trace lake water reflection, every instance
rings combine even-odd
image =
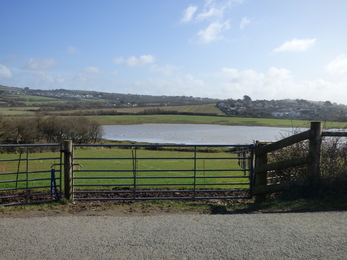
[[[196,124],[141,124],[139,125],[110,125],[104,126],[104,138],[110,140],[117,140],[122,141],[126,140],[139,142],[158,143],[191,144],[250,144],[257,140],[262,141],[275,141],[280,139],[284,136],[290,136],[293,132],[292,128],[266,127],[234,126]]]

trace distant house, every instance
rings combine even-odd
[[[285,114],[282,112],[272,112],[271,115],[275,117],[281,117]]]
[[[297,117],[301,114],[300,113],[292,111],[291,111],[286,114],[290,117]]]

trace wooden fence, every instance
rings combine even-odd
[[[297,166],[308,165],[308,175],[306,180],[296,181],[296,184],[304,184],[312,187],[318,183],[321,177],[320,169],[322,138],[324,136],[347,137],[347,132],[323,132],[321,122],[312,122],[309,130],[303,132],[270,144],[256,147],[255,152],[255,165],[254,169],[255,179],[255,185],[252,192],[256,195],[256,202],[260,202],[266,199],[266,194],[284,191],[289,189],[293,183],[289,182],[274,184],[268,184],[268,172],[271,171]],[[268,154],[275,151],[305,140],[309,140],[309,147],[307,156],[280,161],[278,162],[268,163]]]

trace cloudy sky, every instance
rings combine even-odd
[[[226,99],[231,98],[236,99],[248,95],[253,99],[282,99],[286,98],[328,101],[347,104],[347,0],[154,0],[128,0],[124,1],[106,0],[11,0],[0,0],[0,85],[46,89],[91,90],[118,93],[161,95],[180,95]]]

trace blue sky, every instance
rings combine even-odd
[[[89,90],[120,93],[160,95],[179,95],[225,99],[229,98],[238,99],[248,94],[252,99],[305,99],[317,101],[329,101],[347,104],[347,0],[164,0],[68,0],[11,0],[0,0],[0,36],[0,85],[40,89],[54,89]]]

